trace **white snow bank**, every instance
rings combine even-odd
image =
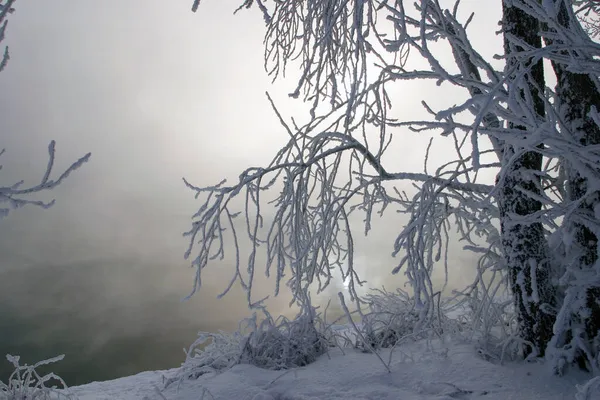
[[[163,389],[163,377],[169,377],[175,373],[176,369],[163,371],[153,371],[143,372],[135,375],[108,381],[100,382],[95,382],[70,388],[71,392],[81,400],[90,399],[98,400],[143,399],[146,397],[151,398],[156,398],[156,388]]]
[[[538,364],[514,363],[499,365],[484,361],[476,355],[473,346],[468,344],[437,345],[434,350],[428,349],[424,341],[395,349],[390,374],[375,356],[345,348],[345,355],[337,348],[308,366],[286,371],[270,371],[247,365],[238,365],[223,373],[202,376],[196,380],[184,381],[179,388],[175,382],[159,395],[154,387],[163,388],[164,377],[172,377],[176,370],[148,372],[125,378],[70,388],[82,400],[99,400],[110,399],[119,400],[142,399],[197,400],[201,399],[246,400],[314,400],[320,399],[427,400],[475,400],[555,400],[574,399],[576,391],[575,384],[583,384],[590,376],[578,372],[560,378],[553,376]],[[389,355],[389,349],[380,352],[385,361]]]

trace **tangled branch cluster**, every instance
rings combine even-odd
[[[589,286],[599,286],[600,266],[583,270],[573,234],[574,227],[583,226],[598,237],[600,233],[600,205],[590,212],[588,204],[598,204],[600,142],[584,142],[574,129],[578,123],[559,106],[566,95],[544,85],[532,88],[533,67],[541,60],[549,61],[557,71],[588,76],[596,91],[600,91],[600,47],[577,23],[576,10],[562,1],[512,0],[505,3],[541,23],[544,47],[526,43],[505,26],[505,53],[496,57],[505,65],[501,71],[476,51],[466,33],[473,15],[460,19],[458,0],[450,10],[436,0],[423,0],[411,5],[402,0],[336,1],[247,1],[242,5],[249,8],[256,2],[267,23],[265,57],[266,69],[275,79],[297,60],[300,73],[292,96],[311,102],[311,121],[302,127],[286,121],[270,101],[290,139],[265,168],[249,168],[230,186],[225,181],[213,187],[198,187],[185,183],[205,200],[194,219],[187,257],[195,250],[196,289],[200,286],[202,272],[212,258],[224,257],[226,244],[233,242],[236,253],[236,269],[228,289],[238,280],[247,292],[250,305],[259,307],[261,300],[251,297],[259,246],[267,255],[266,275],[275,274],[276,295],[283,281],[290,287],[296,303],[309,304],[309,287],[321,291],[329,284],[336,269],[347,283],[352,298],[359,302],[355,287],[361,283],[354,264],[354,230],[348,216],[362,212],[365,234],[370,231],[372,218],[389,210],[408,214],[409,220],[392,244],[399,261],[393,273],[405,272],[414,291],[414,304],[421,318],[436,318],[436,298],[444,288],[433,286],[431,274],[441,261],[448,275],[448,242],[451,229],[455,228],[466,249],[480,255],[475,282],[456,296],[475,296],[483,301],[481,310],[495,307],[498,297],[521,287],[524,307],[532,306],[543,289],[535,285],[537,263],[531,264],[531,276],[514,276],[511,288],[507,259],[512,259],[500,229],[501,218],[507,233],[522,226],[539,226],[548,242],[553,267],[563,289],[557,308],[546,312],[556,314],[555,336],[559,357],[573,359],[575,347],[586,353],[593,370],[600,356],[584,345],[570,341]],[[438,135],[453,144],[455,159],[428,172],[429,147],[424,155],[424,172],[391,172],[386,165],[395,133],[404,130]],[[452,85],[465,93],[461,103],[438,110],[423,102],[428,119],[401,119],[392,112],[390,90],[412,80],[423,80]],[[507,193],[501,190],[512,179],[533,183],[514,187],[516,194],[541,205],[538,211],[518,216],[500,207]],[[591,185],[575,198],[567,178],[574,172]],[[530,153],[544,161],[539,171],[520,167]],[[600,125],[598,111],[593,107],[578,118],[587,124]],[[245,239],[252,245],[248,264],[241,261],[240,242]],[[439,56],[439,42],[451,50],[452,59]],[[497,174],[495,183],[482,181],[485,170]],[[427,67],[409,69],[409,55]],[[246,204],[241,214],[234,207],[237,196]],[[400,189],[402,181],[413,182],[412,192]],[[594,1],[585,3],[589,10],[596,10]],[[265,210],[271,204],[273,215]]]

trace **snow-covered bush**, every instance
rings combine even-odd
[[[301,314],[291,320],[282,316],[275,320],[269,316],[255,326],[245,342],[240,361],[263,368],[275,370],[305,366],[315,361],[321,355],[327,351],[329,344],[324,335],[316,329],[313,315]],[[257,322],[254,318],[253,323]]]
[[[577,392],[576,397],[575,395],[576,400],[592,400],[600,398],[600,376],[596,376],[588,381],[583,385],[577,385]]]
[[[538,356],[534,350],[532,344],[522,340],[518,334],[518,325],[514,308],[514,303],[510,295],[498,294],[494,288],[483,291],[479,290],[477,286],[473,286],[470,290],[460,293],[456,293],[456,300],[445,308],[446,313],[452,316],[454,321],[459,324],[463,332],[462,337],[475,344],[478,354],[488,361],[500,363],[505,360],[512,360],[523,357],[525,353],[530,353],[529,359]],[[501,282],[498,287],[502,286]]]
[[[0,381],[0,400],[39,400],[62,399],[74,399],[76,398],[69,390],[65,382],[58,376],[52,373],[41,376],[36,370],[40,367],[63,360],[64,355],[59,356],[39,362],[31,366],[26,364],[21,366],[19,363],[20,357],[18,356],[6,355],[7,360],[12,363],[15,369],[6,383]],[[60,387],[56,387],[57,383]]]
[[[239,363],[241,351],[245,338],[243,334],[239,331],[231,333],[220,331],[217,333],[203,332],[199,332],[198,337],[190,347],[189,350],[185,350],[186,355],[186,359],[176,375],[176,377],[167,382],[167,385],[174,381],[179,381],[183,379],[194,379],[207,373],[212,373],[226,370]]]
[[[282,316],[275,319],[263,307],[263,318],[259,320],[259,315],[255,312],[252,317],[243,320],[240,324],[237,332],[230,333],[222,332],[216,333],[200,332],[198,338],[186,352],[186,359],[176,376],[167,382],[167,386],[175,381],[180,381],[186,379],[194,379],[207,373],[215,373],[226,370],[238,364],[250,364],[264,369],[277,370],[304,366],[313,362],[331,346],[331,342],[326,334],[327,329],[319,314],[311,310],[303,310],[293,320]]]
[[[399,289],[392,293],[383,289],[374,291],[359,300],[365,310],[347,311],[347,315],[330,323],[326,321],[326,316],[316,312],[314,308],[304,308],[292,319],[282,316],[274,318],[265,308],[261,308],[261,319],[257,313],[241,322],[236,332],[230,333],[221,332],[217,333],[200,332],[198,338],[186,352],[186,359],[176,375],[166,382],[166,387],[172,383],[195,378],[205,374],[222,372],[238,364],[249,364],[269,370],[278,370],[305,366],[315,361],[332,347],[355,348],[370,352],[385,348],[401,346],[403,342],[427,339],[460,332],[462,328],[462,322],[448,317],[441,312],[424,322],[415,308],[413,299],[405,292]],[[352,318],[348,325],[340,321],[346,317]]]
[[[395,292],[389,292],[384,289],[378,290],[371,294],[367,294],[364,298],[368,309],[367,313],[362,314],[361,329],[364,337],[367,343],[358,342],[357,347],[367,350],[393,347],[403,338],[411,337],[416,338],[420,338],[424,331],[417,326],[420,325],[419,314],[415,309],[414,304],[407,293],[399,289]]]
[[[450,319],[440,308],[439,312],[424,318],[421,311],[416,308],[414,300],[408,293],[401,289],[391,292],[384,289],[375,289],[370,293],[361,298],[361,302],[365,304],[366,311],[360,312],[361,318],[359,337],[355,346],[367,351],[393,347],[406,340],[410,341],[457,333],[462,330],[462,324],[460,320]]]
[[[369,312],[363,316],[362,323],[365,333],[370,345],[375,348],[385,348],[394,346],[402,338],[420,332],[415,332],[419,323],[419,315],[411,301],[410,296],[405,292],[399,289],[395,292],[388,292],[384,289],[378,290],[373,294],[366,295],[365,299],[368,305]]]

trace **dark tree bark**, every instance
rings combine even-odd
[[[540,356],[544,355],[547,345],[552,337],[555,316],[544,311],[555,305],[555,290],[551,280],[549,251],[542,222],[534,214],[542,209],[542,203],[523,192],[540,195],[542,191],[540,176],[534,172],[542,170],[542,156],[540,152],[518,148],[506,144],[503,154],[503,165],[504,173],[498,183],[500,185],[498,202],[501,219],[502,244],[509,271],[510,284],[514,299],[521,337],[533,345]],[[533,64],[518,54],[526,49],[511,45],[507,35],[511,35],[530,46],[536,48],[541,48],[540,24],[538,20],[519,9],[503,1],[503,31],[505,35],[505,53],[507,57],[506,71],[510,71],[520,63],[519,71],[528,70],[525,74],[525,85],[517,86],[515,74],[508,77],[509,90],[519,90],[518,95],[523,98],[532,96],[536,117],[540,121],[544,118],[545,108],[541,91],[545,86],[542,60]],[[527,127],[512,123],[510,128],[527,131]],[[525,348],[526,355],[534,349]]]

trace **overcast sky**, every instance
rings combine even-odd
[[[294,88],[293,80],[272,85],[263,70],[263,21],[257,9],[231,15],[237,1],[205,0],[196,14],[189,11],[193,0],[144,1],[30,0],[16,2],[17,13],[10,17],[6,42],[11,48],[11,61],[0,77],[0,145],[8,150],[2,158],[2,184],[22,178],[33,184],[41,175],[46,164],[47,142],[57,140],[57,172],[86,152],[92,151],[91,161],[51,194],[58,202],[50,211],[19,210],[1,224],[0,239],[5,268],[70,262],[101,257],[132,257],[141,263],[159,260],[171,269],[182,270],[177,279],[191,276],[182,257],[187,242],[181,236],[197,206],[180,179],[184,176],[197,185],[213,184],[225,177],[234,178],[241,170],[252,165],[264,165],[286,138],[263,93],[269,90],[287,116],[306,117],[303,107],[285,96]],[[480,9],[471,29],[474,44],[487,56],[497,52],[500,44],[489,25],[497,22],[499,6],[473,0],[463,2],[463,9]],[[391,268],[389,256],[399,224],[380,224],[373,245],[362,256],[381,268],[370,269],[368,276],[385,278]],[[425,139],[410,135],[402,136],[402,151],[395,167],[421,171]],[[428,87],[415,83],[403,86],[396,112],[414,115],[421,111],[420,99]],[[443,144],[433,158],[443,158]]]

